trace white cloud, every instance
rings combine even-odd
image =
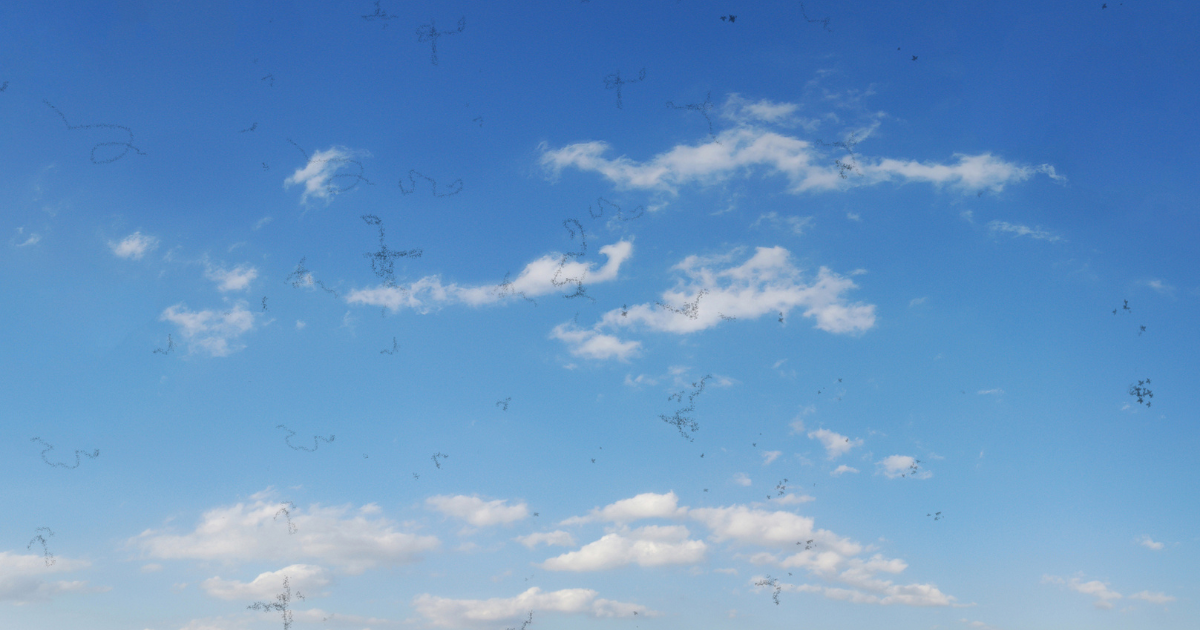
[[[226,356],[245,347],[236,343],[236,339],[254,326],[255,314],[246,309],[246,303],[240,301],[227,311],[221,312],[212,310],[190,311],[182,302],[164,310],[159,319],[175,323],[179,328],[181,335],[195,347],[208,353],[212,356]]]
[[[534,587],[512,598],[493,598],[485,600],[452,599],[423,594],[413,598],[413,606],[433,627],[456,627],[486,625],[493,626],[500,622],[521,620],[530,612],[556,612],[570,614],[585,614],[595,618],[633,617],[636,612],[640,616],[657,616],[657,613],[639,605],[598,598],[598,592],[588,589],[565,589],[543,593],[540,588]]]
[[[1164,548],[1164,544],[1153,540],[1148,536],[1142,536],[1136,541],[1140,544],[1152,550],[1159,551]]]
[[[345,298],[348,303],[387,308],[394,312],[403,307],[425,312],[438,307],[453,304],[481,306],[519,298],[522,294],[530,298],[563,291],[566,284],[595,284],[615,280],[622,264],[632,256],[633,246],[632,241],[622,240],[600,248],[599,252],[607,258],[605,264],[597,268],[595,262],[583,262],[576,259],[564,260],[563,254],[548,254],[526,265],[517,278],[508,283],[473,285],[443,284],[439,276],[427,276],[406,285],[394,285],[382,284],[371,288],[351,290]]]
[[[751,226],[753,228],[761,226],[765,220],[776,230],[783,228],[787,229],[796,235],[803,235],[806,228],[812,225],[813,220],[813,216],[801,217],[794,216],[784,217],[780,217],[776,212],[772,211],[761,215],[758,218]]]
[[[838,466],[835,470],[831,471],[830,475],[836,477],[841,475],[845,473],[856,473],[861,472],[857,469],[844,464]]]
[[[986,189],[1000,191],[1006,184],[1024,181],[1041,172],[1057,181],[1063,180],[1050,165],[1030,166],[1008,162],[987,153],[970,156],[955,153],[956,162],[946,164],[859,156],[849,157],[854,166],[855,177],[842,178],[838,167],[828,154],[810,142],[751,125],[742,125],[719,133],[715,138],[695,145],[678,145],[642,163],[624,156],[611,159],[605,156],[610,148],[606,142],[596,141],[571,144],[555,150],[542,145],[541,165],[556,175],[568,167],[599,173],[620,188],[653,189],[674,193],[682,186],[691,183],[714,184],[757,167],[783,175],[790,181],[789,192],[800,193],[812,190],[835,190],[890,181],[927,183],[958,188],[968,193]]]
[[[925,303],[927,299],[926,297],[917,298],[911,299],[909,303],[909,307],[920,305]]]
[[[595,330],[581,329],[569,322],[556,326],[550,333],[550,338],[562,341],[568,345],[569,352],[574,356],[600,360],[612,358],[624,361],[639,354],[641,347],[641,343],[637,341],[625,341],[615,336],[601,333]]]
[[[158,239],[152,236],[144,235],[137,231],[118,242],[109,241],[108,245],[115,255],[120,258],[138,260],[142,258],[144,254],[157,248],[159,243]]]
[[[24,227],[17,227],[17,234],[11,242],[17,247],[24,247],[34,245],[41,240],[41,234],[30,232],[26,238]],[[23,241],[18,243],[17,240],[23,238]]]
[[[561,530],[557,530],[552,532],[538,532],[523,536],[517,537],[513,539],[531,550],[539,544],[545,544],[551,546],[561,546],[570,547],[576,544],[574,539],[570,533]]]
[[[1142,591],[1129,596],[1130,599],[1138,599],[1157,604],[1164,604],[1172,602],[1176,600],[1175,597],[1166,595],[1160,592]]]
[[[739,472],[733,476],[732,481],[736,484],[746,487],[752,485],[752,481],[750,477],[743,472]]]
[[[764,99],[754,102],[748,101],[735,93],[729,95],[722,109],[723,116],[732,120],[740,122],[749,122],[754,121],[778,124],[787,124],[793,122],[793,115],[799,107],[797,104],[776,102]]]
[[[332,147],[327,150],[314,152],[304,167],[298,169],[284,181],[285,189],[297,184],[304,184],[303,203],[311,196],[324,199],[357,185],[361,179],[362,164],[354,159],[354,153],[343,147]],[[334,184],[334,180],[345,180],[353,179],[355,183],[339,186]],[[343,172],[339,173],[339,169],[347,169]]]
[[[1002,395],[1005,393],[1003,389],[997,388],[992,388],[994,389],[980,390],[977,393],[980,395]]]
[[[1108,584],[1097,580],[1084,582],[1078,577],[1074,577],[1068,580],[1056,576],[1044,575],[1042,581],[1044,583],[1050,583],[1066,585],[1070,589],[1082,594],[1096,598],[1092,604],[1099,609],[1112,609],[1113,605],[1110,600],[1122,599],[1122,595],[1108,588]]]
[[[272,599],[282,590],[283,580],[287,578],[292,589],[308,596],[314,596],[318,590],[329,584],[330,580],[325,570],[319,566],[302,564],[293,564],[277,571],[260,573],[253,581],[246,583],[234,580],[225,580],[219,577],[212,577],[201,583],[201,587],[211,596],[227,600],[240,600]]]
[[[86,581],[49,580],[53,574],[71,572],[84,569],[90,566],[90,562],[60,557],[55,557],[48,567],[44,555],[26,554],[18,554],[0,550],[0,603],[5,601],[20,604],[47,600],[58,595],[75,592],[95,592],[109,589],[88,587]]]
[[[1175,292],[1175,287],[1164,282],[1158,279],[1154,279],[1146,282],[1146,285],[1161,294],[1167,295],[1171,295]]]
[[[300,320],[296,320],[295,326],[296,330],[300,330],[304,329],[307,325],[304,321]]]
[[[1054,235],[1044,230],[1039,227],[1031,228],[1025,225],[1017,224],[1012,224],[1001,221],[990,221],[987,226],[991,232],[1003,232],[1012,234],[1015,236],[1028,236],[1034,239],[1052,242],[1062,239],[1058,236]]]
[[[740,253],[738,249],[723,256],[706,258],[689,256],[672,268],[688,278],[688,283],[681,282],[677,288],[663,292],[661,303],[649,303],[608,311],[595,327],[597,332],[605,328],[638,327],[679,334],[687,334],[711,328],[727,318],[749,319],[789,312],[794,308],[801,308],[805,317],[813,318],[818,329],[837,334],[860,333],[874,327],[876,306],[847,302],[845,293],[858,287],[852,280],[821,267],[811,283],[802,279],[800,270],[791,265],[788,249],[757,247],[755,254],[738,266],[718,267]]]
[[[686,515],[686,508],[678,507],[678,496],[671,490],[667,494],[643,493],[631,498],[617,501],[602,508],[593,508],[587,516],[566,518],[561,524],[568,525],[596,522],[605,522],[626,523],[637,520],[651,518],[680,518]]]
[[[261,229],[263,227],[273,221],[273,218],[269,216],[265,216],[256,222],[252,229],[255,230]]]
[[[765,466],[770,464],[778,458],[782,453],[781,451],[765,451],[760,454],[763,458],[763,465]]]
[[[223,560],[231,563],[255,560],[288,561],[299,558],[310,558],[337,566],[348,573],[356,573],[378,566],[394,566],[416,562],[422,552],[436,549],[440,544],[438,538],[397,531],[394,523],[385,518],[367,518],[378,511],[378,507],[370,504],[352,512],[349,506],[333,507],[310,506],[306,511],[299,508],[290,509],[290,519],[297,532],[289,535],[287,523],[276,517],[285,504],[260,500],[248,505],[241,503],[206,511],[194,531],[182,536],[149,529],[129,541],[147,556],[157,559]]]
[[[685,526],[657,526],[651,525],[630,530],[624,527],[574,551],[544,561],[541,566],[546,570],[579,572],[605,570],[633,564],[643,567],[650,567],[681,564],[693,564],[703,560],[707,546],[701,541],[688,539],[689,532]]]
[[[847,212],[846,215],[849,220],[861,223],[862,220],[860,215],[856,213]]]
[[[222,292],[243,290],[249,287],[250,283],[258,276],[258,271],[255,267],[243,264],[236,266],[233,270],[228,270],[222,267],[216,268],[210,266],[204,274],[207,278],[217,283],[218,290]]]
[[[508,505],[506,500],[485,501],[477,496],[450,496],[438,495],[426,499],[426,506],[442,513],[465,521],[477,527],[484,527],[500,524],[509,524],[527,518],[529,514],[526,503],[522,502],[515,505]]]
[[[892,479],[899,477],[911,477],[921,479],[926,479],[932,477],[932,472],[925,470],[920,470],[919,461],[910,456],[896,455],[892,455],[876,463],[887,478]]]
[[[771,503],[779,505],[795,505],[810,502],[815,500],[815,498],[809,495],[798,495],[789,493],[780,497],[772,498]]]
[[[816,412],[816,406],[811,404],[800,409],[800,410],[789,425],[791,429],[791,434],[802,434],[805,430],[805,424],[803,418]],[[779,362],[775,365],[778,366]]]
[[[879,554],[866,558],[859,556],[871,548],[823,529],[814,529],[814,519],[783,510],[772,511],[743,505],[690,509],[679,506],[672,495],[654,495],[660,504],[654,509],[628,510],[630,504],[619,501],[608,507],[624,505],[627,509],[615,510],[623,517],[649,518],[685,516],[709,528],[708,540],[713,543],[730,543],[745,547],[767,547],[774,551],[752,553],[748,559],[756,564],[774,564],[784,569],[803,568],[815,577],[853,588],[802,585],[790,587],[796,591],[819,592],[830,598],[883,605],[938,606],[955,605],[955,598],[944,594],[933,584],[896,584],[892,580],[880,578],[880,574],[898,575],[908,568],[903,560],[885,558]],[[705,547],[690,539],[688,530],[682,526],[644,527],[632,530],[622,525],[608,531],[607,535],[577,551],[552,558],[543,564],[544,568],[559,570],[596,570],[632,564],[646,565],[700,562],[704,557]],[[775,504],[800,503],[813,499],[807,496],[788,495]],[[584,521],[607,520],[594,515]],[[595,509],[591,513],[598,516],[603,510]],[[779,552],[792,554],[781,558]]]
[[[820,441],[825,449],[828,459],[832,460],[847,453],[854,447],[863,445],[863,441],[859,439],[850,440],[848,437],[823,428],[808,433],[807,436],[811,439],[816,439]]]

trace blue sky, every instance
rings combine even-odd
[[[3,427],[0,538],[0,623],[3,627],[180,630],[475,628],[1192,628],[1200,616],[1195,458],[1197,261],[1196,9],[1187,3],[925,4],[565,0],[510,6],[493,3],[341,0],[321,3],[66,3],[0,7],[0,147]]]

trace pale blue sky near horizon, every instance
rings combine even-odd
[[[0,7],[0,147],[3,428],[0,450],[0,627],[41,629],[252,630],[282,627],[285,611],[247,609],[293,589],[286,608],[293,628],[521,628],[645,628],[1192,628],[1200,617],[1197,392],[1197,178],[1197,8],[1182,2],[931,4],[565,0],[508,6],[475,2],[339,0],[319,3],[56,3]]]

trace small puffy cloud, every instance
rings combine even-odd
[[[260,573],[253,581],[246,583],[234,580],[225,580],[219,577],[212,577],[201,583],[201,587],[211,596],[227,600],[239,600],[273,599],[282,589],[283,582],[286,576],[292,589],[310,596],[330,583],[327,572],[319,566],[302,564],[293,564],[277,571]]]
[[[740,472],[733,476],[732,480],[735,484],[740,485],[746,487],[752,485],[752,481],[749,476],[744,473]]]
[[[408,284],[382,284],[375,287],[351,290],[345,298],[348,303],[387,308],[393,312],[403,308],[409,308],[422,312],[452,304],[463,304],[476,307],[525,297],[530,298],[562,291],[566,285],[595,284],[616,280],[622,264],[632,256],[633,248],[632,241],[623,240],[600,248],[599,252],[607,258],[602,267],[591,261],[585,262],[556,253],[547,255],[527,264],[518,276],[511,281],[494,284],[474,285],[444,284],[439,276],[427,276]]]
[[[1171,295],[1175,292],[1175,287],[1164,282],[1158,279],[1153,279],[1146,282],[1145,284],[1152,289],[1161,294],[1167,295]]]
[[[1044,575],[1042,582],[1064,585],[1071,590],[1094,598],[1093,604],[1096,608],[1105,609],[1112,609],[1114,606],[1111,600],[1121,599],[1122,595],[1110,589],[1107,584],[1098,580],[1083,582],[1081,578],[1075,577],[1068,580],[1056,576]]]
[[[170,321],[178,326],[180,334],[194,347],[216,357],[225,356],[246,346],[236,343],[237,338],[252,329],[255,321],[255,313],[247,309],[245,302],[239,302],[227,311],[206,310],[198,311],[190,311],[183,302],[169,307],[160,315],[160,321]]]
[[[1137,539],[1138,544],[1155,551],[1161,551],[1164,547],[1163,543],[1154,541],[1148,536],[1143,536]]]
[[[914,298],[909,301],[909,307],[912,307],[926,303],[927,297],[921,297],[919,298]]]
[[[556,326],[548,337],[562,341],[568,345],[569,352],[574,356],[600,360],[615,358],[622,361],[626,361],[639,354],[641,347],[641,342],[635,341],[626,341],[612,335],[601,333],[595,330],[582,329],[569,322]]]
[[[848,212],[846,214],[847,219],[852,221],[861,223],[862,221],[860,214]]]
[[[1142,591],[1129,596],[1130,599],[1138,599],[1156,604],[1164,604],[1172,602],[1176,600],[1176,598],[1159,592]]]
[[[362,164],[354,159],[354,153],[343,147],[332,147],[326,151],[315,151],[304,166],[298,169],[284,181],[285,189],[300,183],[304,186],[302,202],[308,201],[309,196],[327,200],[333,195],[355,186],[361,180]],[[351,178],[354,183],[341,186],[334,184],[336,180],[346,180]]]
[[[910,456],[898,455],[892,455],[876,463],[880,470],[887,478],[892,479],[899,477],[911,477],[921,479],[926,479],[932,476],[931,472],[919,469],[919,461]]]
[[[476,527],[484,527],[500,524],[509,524],[527,518],[529,514],[526,503],[522,502],[515,505],[508,505],[506,500],[485,501],[477,496],[447,496],[439,495],[426,499],[426,506],[448,516],[463,520]]]
[[[117,242],[109,241],[108,245],[115,255],[120,258],[127,259],[140,260],[146,253],[155,249],[159,245],[159,240],[152,236],[144,235],[138,231],[127,236],[123,239]]]
[[[1027,236],[1034,239],[1043,240],[1050,242],[1061,240],[1059,236],[1054,235],[1044,230],[1039,227],[1031,228],[1025,225],[1013,224],[1001,221],[991,221],[987,225],[990,231],[994,233],[1000,232],[1012,234],[1014,236]]]
[[[686,508],[678,507],[678,495],[671,491],[665,494],[643,493],[631,498],[617,501],[602,508],[594,508],[587,516],[569,518],[560,523],[564,525],[582,524],[592,522],[606,522],[625,523],[648,518],[682,518],[686,513]]]
[[[757,220],[751,224],[752,228],[760,227],[765,222],[776,231],[785,229],[796,235],[803,235],[806,228],[812,225],[813,220],[812,216],[804,217],[791,216],[785,217],[780,217],[776,212],[772,211],[759,216]]]
[[[617,532],[610,533],[576,551],[566,553],[543,562],[541,566],[546,570],[579,572],[605,570],[633,564],[643,567],[650,567],[681,564],[694,564],[702,561],[707,548],[703,541],[689,539],[690,532],[683,526],[656,526],[652,525],[634,529],[622,528]]]
[[[234,562],[259,561],[288,561],[299,558],[309,558],[334,565],[349,573],[358,573],[377,566],[395,566],[417,562],[421,553],[437,549],[440,543],[437,538],[398,531],[394,523],[383,517],[368,518],[377,511],[377,506],[369,505],[353,511],[349,506],[333,507],[312,506],[305,510],[290,507],[290,519],[296,531],[288,534],[288,524],[278,516],[285,504],[258,499],[252,504],[239,503],[206,511],[192,532],[180,535],[150,529],[129,540],[130,545],[139,548],[145,556],[156,559],[185,559]]]
[[[1028,166],[1006,161],[987,153],[972,155],[955,154],[949,163],[873,158],[861,153],[850,158],[856,176],[846,178],[827,153],[811,142],[747,124],[720,132],[715,138],[693,145],[680,144],[645,161],[638,161],[625,156],[609,158],[610,146],[602,141],[574,143],[555,150],[543,145],[540,161],[543,167],[555,175],[567,168],[596,172],[621,188],[659,190],[674,194],[685,184],[713,185],[738,175],[748,175],[757,168],[787,177],[790,192],[795,194],[817,190],[836,190],[894,181],[902,183],[917,182],[957,188],[967,193],[988,189],[998,191],[1008,184],[1024,181],[1041,172],[1057,182],[1063,180],[1050,165]]]
[[[678,334],[689,334],[716,326],[728,318],[753,319],[801,309],[803,316],[814,320],[816,328],[835,334],[857,334],[869,329],[875,325],[875,305],[848,302],[846,293],[858,287],[853,281],[824,267],[819,268],[815,278],[808,279],[790,262],[790,253],[784,247],[758,247],[750,258],[738,265],[727,264],[741,252],[737,249],[723,256],[709,257],[689,256],[672,268],[687,278],[675,288],[662,293],[662,301],[607,311],[594,329],[633,327]]]
[[[467,626],[481,626],[494,627],[502,622],[518,622],[530,612],[555,612],[569,614],[583,614],[595,618],[634,617],[636,612],[641,617],[657,616],[657,613],[639,605],[599,598],[596,591],[588,589],[565,589],[544,593],[540,588],[534,587],[512,598],[493,598],[485,600],[451,599],[424,594],[414,597],[412,606],[433,627],[456,628]]]
[[[861,472],[857,469],[844,464],[838,466],[835,470],[831,471],[830,475],[836,477],[841,475],[845,473],[856,473]]]
[[[62,594],[78,592],[94,592],[109,589],[89,587],[86,581],[51,580],[55,574],[66,573],[82,570],[90,566],[90,562],[60,557],[54,558],[52,564],[46,566],[46,559],[43,555],[27,554],[18,554],[0,550],[0,601],[21,604],[47,600]]]
[[[852,440],[848,437],[823,428],[808,433],[807,436],[811,439],[816,439],[821,442],[826,451],[828,459],[832,460],[849,452],[852,448],[863,444],[862,439],[856,439]]]
[[[781,451],[766,451],[761,453],[761,455],[763,458],[763,465],[765,466],[770,464],[778,458],[782,453]]]
[[[255,267],[243,264],[231,269],[226,269],[222,267],[209,267],[204,274],[208,279],[217,283],[218,290],[222,292],[235,291],[240,291],[248,288],[250,284],[258,275],[258,271]]]
[[[576,544],[574,539],[570,533],[561,530],[557,530],[552,532],[537,532],[524,536],[520,536],[513,539],[531,550],[539,544],[545,544],[549,546],[559,546],[570,547]]]

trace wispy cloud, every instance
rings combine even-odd
[[[1111,600],[1121,599],[1122,595],[1110,589],[1107,583],[1096,580],[1084,582],[1078,577],[1074,577],[1068,580],[1056,576],[1044,575],[1042,582],[1064,585],[1071,590],[1094,598],[1093,604],[1096,608],[1105,609],[1112,609],[1114,606]]]
[[[747,123],[721,132],[713,139],[693,145],[678,145],[645,161],[638,161],[625,156],[607,157],[612,147],[602,141],[581,142],[553,149],[543,145],[540,163],[554,175],[567,168],[599,173],[619,188],[657,190],[673,194],[687,184],[712,185],[759,168],[782,175],[789,180],[789,192],[829,191],[890,182],[917,182],[956,188],[966,192],[988,189],[1000,191],[1008,184],[1024,181],[1040,173],[1058,181],[1063,180],[1050,165],[1029,166],[1007,161],[987,153],[972,155],[956,154],[950,163],[928,162],[856,155],[846,158],[853,161],[855,176],[843,178],[841,169],[823,148],[811,142]]]
[[[828,459],[832,460],[849,452],[852,448],[863,445],[863,441],[857,438],[853,440],[844,435],[823,428],[810,432],[806,435],[811,439],[815,439],[821,442],[826,451]]]
[[[1000,232],[1012,234],[1014,236],[1027,236],[1034,239],[1052,242],[1061,240],[1060,237],[1044,230],[1040,227],[1031,228],[1025,225],[1017,224],[1012,224],[1002,221],[994,220],[987,224],[988,229],[994,233]]]
[[[412,606],[432,627],[451,628],[483,626],[494,627],[501,622],[518,622],[530,612],[554,612],[566,614],[580,614],[596,618],[625,618],[657,616],[655,612],[641,605],[599,598],[598,592],[588,589],[564,589],[545,593],[535,586],[512,598],[493,598],[485,600],[453,599],[424,594],[414,597]]]
[[[139,260],[147,253],[157,248],[159,241],[155,236],[144,235],[140,231],[132,233],[119,241],[109,241],[108,246],[117,257],[126,259]]]
[[[856,473],[861,472],[857,469],[844,464],[843,464],[844,465],[839,465],[836,469],[830,472],[830,475],[836,477],[846,473]]]
[[[1156,551],[1161,551],[1164,547],[1163,543],[1152,540],[1151,537],[1144,535],[1137,539],[1137,543],[1149,549]]]
[[[258,270],[252,266],[243,264],[231,269],[209,266],[204,274],[207,278],[217,283],[218,290],[222,292],[245,290],[258,275]]]
[[[302,202],[306,201],[311,197],[328,200],[333,196],[355,186],[365,180],[362,176],[362,164],[356,158],[359,154],[344,147],[332,147],[326,150],[314,152],[303,167],[296,169],[294,173],[284,181],[285,188],[299,184],[304,186]],[[362,156],[370,156],[363,152]]]
[[[452,304],[480,306],[520,299],[520,296],[532,297],[561,292],[565,283],[597,284],[616,280],[622,264],[633,255],[633,241],[623,240],[600,248],[599,252],[607,258],[605,264],[598,267],[595,262],[584,262],[574,259],[564,261],[562,254],[548,254],[526,265],[517,278],[507,283],[475,285],[444,284],[439,276],[426,276],[412,283],[394,285],[382,284],[375,287],[351,290],[345,297],[347,303],[386,308],[394,312],[402,308],[410,308],[422,312]]]

